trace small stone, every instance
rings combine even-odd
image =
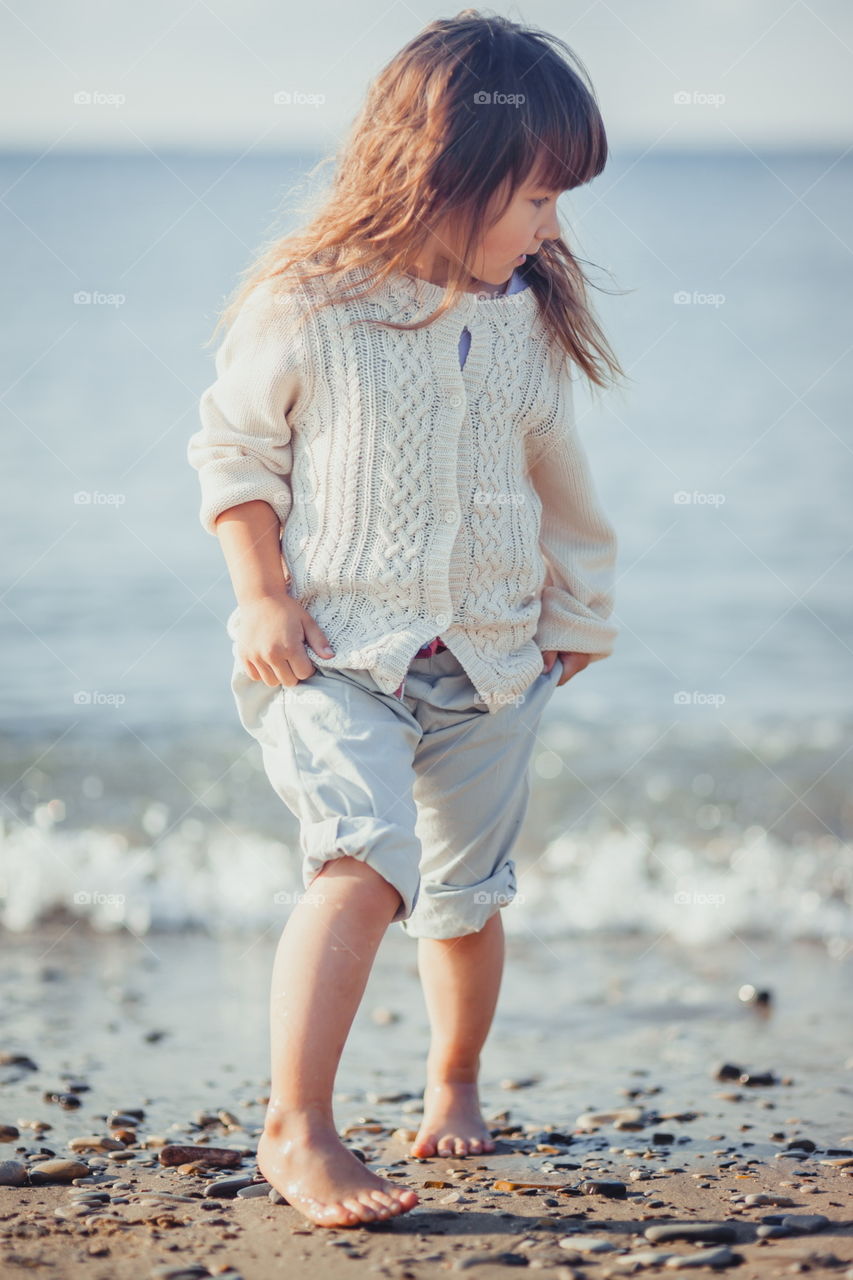
[[[68,1142],[69,1149],[75,1152],[81,1152],[90,1150],[100,1152],[107,1152],[125,1149],[123,1144],[111,1137],[100,1135],[74,1137]]]
[[[784,1215],[780,1225],[786,1230],[805,1234],[813,1233],[821,1230],[830,1223],[826,1216],[819,1214],[806,1214],[804,1215]]]
[[[185,1263],[177,1267],[166,1265],[157,1266],[150,1274],[151,1280],[197,1280],[202,1277],[209,1277],[211,1273],[206,1265],[200,1264]]]
[[[651,1135],[651,1142],[655,1144],[664,1145],[669,1145],[675,1142],[674,1134],[668,1132],[660,1131],[661,1132],[656,1132]]]
[[[784,1207],[793,1205],[795,1203],[791,1198],[771,1193],[754,1193],[746,1196],[744,1201],[745,1205],[750,1206],[771,1205]]]
[[[692,1223],[656,1224],[645,1229],[644,1237],[654,1243],[680,1239],[706,1241],[723,1243],[735,1240],[737,1235],[734,1227],[721,1223]]]
[[[89,1166],[81,1162],[68,1159],[57,1158],[41,1162],[30,1169],[29,1176],[30,1182],[35,1185],[54,1182],[69,1183],[74,1179],[86,1176],[89,1172]]]
[[[82,1104],[82,1100],[76,1094],[72,1093],[52,1091],[46,1091],[43,1095],[43,1101],[48,1102],[56,1102],[64,1109],[69,1110],[79,1108]]]
[[[0,1125],[0,1142],[11,1142],[17,1140],[20,1136],[20,1131],[16,1126],[8,1125]]]
[[[209,1198],[226,1199],[234,1198],[240,1190],[251,1185],[253,1180],[251,1175],[236,1175],[232,1177],[222,1178],[208,1184],[204,1189],[204,1195]]]
[[[599,1195],[609,1198],[627,1198],[627,1188],[625,1183],[617,1180],[591,1180],[582,1181],[579,1188],[582,1193],[588,1195]]]
[[[758,1087],[770,1086],[780,1083],[771,1071],[759,1072],[752,1072],[743,1071],[738,1079],[740,1083],[747,1086]]]
[[[624,1255],[614,1260],[619,1266],[629,1270],[633,1270],[647,1267],[663,1265],[671,1257],[681,1256],[665,1250],[659,1250],[641,1249],[629,1254]]]
[[[642,1109],[637,1107],[596,1112],[592,1111],[583,1113],[576,1120],[575,1127],[582,1130],[589,1131],[604,1125],[614,1125],[615,1127],[639,1124],[643,1114]]]
[[[276,1188],[272,1187],[268,1193],[268,1197],[271,1203],[276,1204],[287,1204],[289,1203]]]
[[[720,1080],[724,1080],[739,1079],[743,1072],[742,1068],[733,1064],[723,1062],[715,1066],[712,1071],[713,1078]]]
[[[757,1237],[761,1239],[773,1239],[792,1236],[793,1233],[788,1231],[780,1225],[765,1225],[757,1226],[756,1233]]]
[[[379,1007],[371,1010],[371,1019],[377,1025],[391,1025],[399,1020],[399,1014],[392,1010],[383,1007]]]
[[[242,1188],[236,1193],[238,1198],[249,1198],[268,1197],[268,1193],[272,1189],[269,1183],[261,1181]]]
[[[37,1064],[27,1055],[8,1052],[0,1052],[0,1066],[15,1066],[34,1071],[38,1070]]]
[[[159,1149],[159,1160],[162,1165],[172,1166],[181,1165],[194,1161],[205,1164],[226,1167],[238,1166],[242,1160],[242,1154],[239,1150],[198,1145],[189,1145],[167,1144]]]
[[[682,1267],[686,1268],[701,1267],[727,1267],[738,1261],[743,1261],[742,1257],[731,1250],[726,1245],[717,1249],[701,1250],[689,1255],[675,1255],[669,1258],[665,1265],[669,1268]]]
[[[569,1235],[561,1238],[558,1243],[561,1248],[578,1251],[584,1253],[599,1253],[615,1251],[618,1246],[611,1241],[601,1236],[580,1233],[575,1235]]]
[[[0,1186],[21,1186],[26,1184],[27,1180],[27,1171],[26,1166],[19,1162],[14,1160],[0,1161]]]
[[[472,1254],[454,1261],[453,1268],[458,1270],[465,1269],[480,1265],[526,1266],[530,1265],[530,1259],[523,1254],[506,1251],[496,1253],[488,1253]],[[403,1271],[403,1275],[412,1274],[411,1272]],[[427,1261],[419,1258],[418,1261]]]

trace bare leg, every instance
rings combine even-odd
[[[258,1147],[258,1166],[265,1177],[290,1204],[319,1226],[357,1225],[406,1212],[419,1202],[416,1193],[375,1175],[340,1141],[333,1119],[332,1094],[341,1053],[365,988],[378,946],[401,901],[398,891],[362,860],[344,856],[327,862],[291,914],[278,945],[271,983],[271,1090],[264,1128]]]
[[[481,1051],[491,1026],[501,983],[505,948],[501,914],[498,909],[479,932],[448,940],[418,939],[418,964],[432,1030],[422,1124],[408,1154],[415,1156],[477,1154],[494,1150],[495,1145],[480,1113],[477,1084]]]

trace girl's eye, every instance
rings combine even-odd
[[[533,199],[532,203],[538,208],[542,206],[548,202],[548,198],[540,198],[538,199]]]

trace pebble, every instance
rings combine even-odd
[[[208,1184],[204,1189],[205,1196],[211,1198],[222,1198],[226,1199],[233,1198],[242,1189],[251,1185],[253,1180],[251,1175],[236,1175],[231,1177],[221,1178]]]
[[[268,1197],[269,1193],[272,1188],[268,1182],[263,1181],[261,1182],[255,1182],[237,1191],[237,1198],[251,1198]]]
[[[32,1167],[29,1174],[30,1180],[34,1185],[55,1182],[70,1182],[75,1179],[84,1177],[89,1171],[88,1165],[78,1161],[57,1158],[44,1161]]]
[[[669,1258],[681,1256],[666,1250],[655,1250],[645,1249],[624,1255],[614,1260],[619,1266],[628,1270],[632,1270],[665,1264]]]
[[[241,1164],[243,1154],[239,1150],[228,1148],[171,1144],[167,1144],[159,1149],[159,1160],[162,1165],[173,1166],[189,1163],[194,1161],[207,1165],[215,1165],[223,1167],[231,1167]]]
[[[665,1265],[669,1268],[682,1267],[688,1268],[697,1267],[727,1267],[743,1259],[726,1246],[714,1249],[701,1250],[689,1255],[674,1255],[668,1259]]]
[[[205,1264],[196,1264],[186,1263],[178,1267],[163,1265],[156,1267],[150,1274],[151,1280],[197,1280],[197,1278],[210,1276],[210,1272]]]
[[[733,1227],[722,1223],[689,1223],[658,1224],[645,1228],[644,1237],[654,1243],[683,1239],[717,1242],[723,1243],[735,1240],[737,1233]]]
[[[637,1124],[641,1121],[643,1113],[641,1108],[634,1107],[598,1112],[592,1111],[582,1113],[575,1122],[575,1127],[584,1130],[591,1130],[601,1126],[611,1124],[616,1127]]]
[[[453,1264],[453,1269],[460,1270],[480,1265],[528,1266],[530,1261],[527,1256],[521,1253],[515,1253],[508,1251],[497,1253],[483,1253],[470,1255],[464,1258],[457,1258]],[[412,1274],[404,1272],[403,1274]]]
[[[574,1235],[569,1235],[561,1238],[558,1243],[561,1248],[587,1253],[599,1253],[615,1251],[618,1246],[604,1237],[581,1233]]]
[[[819,1214],[806,1214],[804,1215],[784,1215],[780,1225],[786,1230],[804,1233],[811,1233],[819,1231],[829,1224],[829,1220],[826,1216]]]
[[[125,1149],[123,1144],[112,1137],[101,1135],[92,1135],[72,1138],[68,1143],[69,1149],[74,1152],[81,1152],[90,1150],[100,1152],[111,1152]]]
[[[16,1126],[8,1125],[0,1125],[0,1142],[9,1142],[17,1140],[20,1136],[20,1131]]]
[[[746,1196],[744,1202],[746,1206],[772,1205],[781,1207],[794,1205],[795,1202],[789,1197],[768,1193],[755,1193]]]
[[[27,1183],[27,1171],[25,1166],[17,1161],[9,1160],[0,1162],[0,1186],[21,1186]]]
[[[617,1180],[591,1180],[581,1181],[579,1189],[583,1194],[592,1195],[599,1195],[609,1198],[627,1198],[627,1188],[625,1183]]]

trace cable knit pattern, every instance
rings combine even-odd
[[[187,459],[200,475],[202,527],[215,536],[215,517],[230,507],[256,498],[270,502],[283,525],[282,554],[290,590],[326,632],[335,654],[327,659],[305,646],[315,667],[368,668],[384,693],[397,691],[415,651],[439,634],[462,665],[491,713],[520,695],[542,671],[541,649],[590,653],[594,661],[609,656],[618,630],[611,622],[616,533],[600,507],[575,423],[571,363],[549,340],[532,288],[489,298],[468,293],[440,319],[414,333],[360,323],[366,317],[405,323],[428,316],[445,297],[441,286],[397,272],[362,299],[311,310],[307,287],[322,297],[328,285],[321,280],[283,290],[265,281],[244,304],[216,354],[216,379],[200,398],[201,428],[188,440]],[[471,343],[460,369],[460,338],[467,327]],[[348,274],[352,287],[363,288],[364,272],[357,267]],[[239,625],[239,606],[227,619],[230,636]]]

